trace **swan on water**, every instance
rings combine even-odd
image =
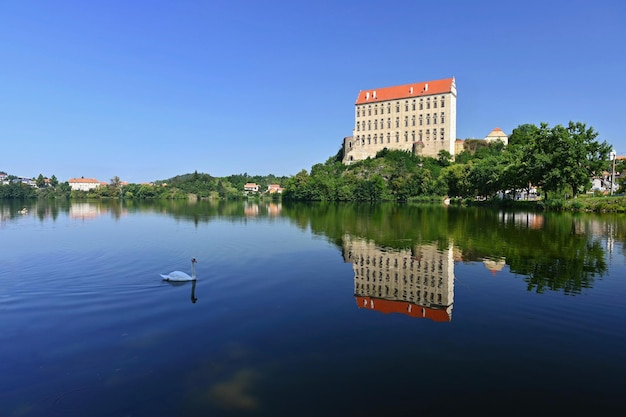
[[[191,260],[191,268],[192,274],[190,277],[187,273],[180,271],[174,271],[168,274],[160,274],[164,281],[189,281],[196,280],[195,264],[197,261],[194,257]]]

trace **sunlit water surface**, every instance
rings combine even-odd
[[[624,219],[600,217],[585,218],[495,213],[491,217],[449,209],[342,207],[291,207],[275,203],[215,205],[111,206],[85,202],[57,208],[31,203],[28,214],[19,214],[14,206],[0,204],[0,416],[258,416],[501,415],[621,415],[626,364],[626,270],[624,258]],[[197,258],[197,283],[169,284],[158,275],[178,269],[190,273],[192,256]]]

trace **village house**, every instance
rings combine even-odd
[[[267,191],[269,194],[280,193],[278,194],[282,193],[283,189],[284,188],[281,188],[279,184],[270,184],[271,185],[268,185]]]
[[[86,178],[83,177],[79,178],[72,178],[67,181],[72,190],[88,191],[94,189],[102,185],[101,181],[91,178]]]
[[[244,191],[247,192],[258,192],[259,190],[259,186],[255,183],[246,183],[244,186]]]

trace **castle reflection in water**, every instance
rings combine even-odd
[[[354,275],[354,291],[357,307],[365,309],[374,310],[384,313],[398,313],[418,318],[426,318],[439,322],[451,322],[454,299],[454,252],[452,244],[443,250],[434,244],[417,245],[410,249],[394,249],[377,247],[374,242],[344,234],[344,260],[353,264]]]

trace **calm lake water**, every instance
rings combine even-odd
[[[623,415],[626,371],[626,215],[586,215],[526,213],[404,205],[293,205],[273,203],[27,203],[28,214],[18,212],[25,204],[0,203],[0,416],[453,416],[462,414],[488,416]],[[169,284],[158,275],[174,270],[191,271],[191,257],[197,257],[197,283]]]

